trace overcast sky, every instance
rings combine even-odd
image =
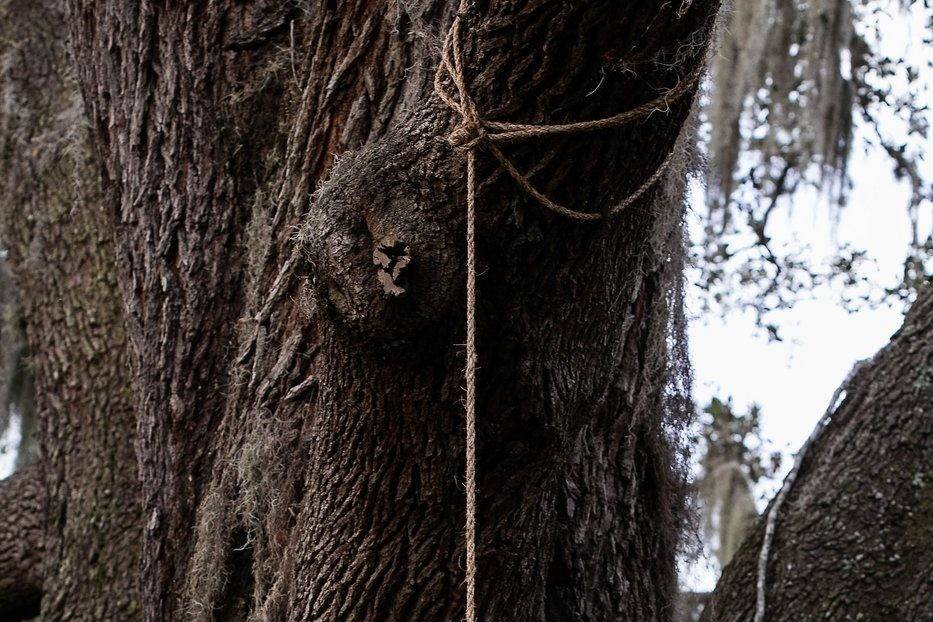
[[[703,405],[713,396],[733,396],[740,413],[752,402],[761,404],[763,432],[777,447],[793,451],[801,445],[826,408],[833,393],[857,360],[872,356],[901,324],[904,308],[898,304],[851,313],[841,308],[839,291],[825,286],[813,292],[813,299],[800,302],[793,309],[777,314],[784,342],[770,342],[755,328],[753,316],[733,313],[724,318],[706,316],[693,321],[690,330],[691,349],[695,372],[695,398]],[[795,238],[812,246],[817,257],[831,252],[837,240],[868,251],[877,264],[871,271],[879,286],[896,283],[909,241],[909,222],[905,208],[910,192],[905,184],[894,181],[884,157],[879,154],[855,154],[851,170],[855,183],[850,202],[834,227],[829,210],[807,196],[798,197],[793,215],[779,214],[769,231],[777,241]],[[925,205],[927,220],[931,206]]]
[[[761,405],[763,436],[771,442],[768,448],[784,452],[782,477],[792,464],[794,455],[828,407],[829,401],[856,361],[869,357],[886,344],[903,321],[903,308],[899,305],[848,313],[840,306],[838,292],[826,287],[812,292],[814,297],[777,316],[785,343],[768,342],[754,327],[754,317],[734,313],[726,317],[704,317],[691,323],[690,343],[695,375],[694,394],[698,405],[705,405],[712,396],[733,397],[739,413],[752,403]],[[850,167],[853,186],[848,204],[836,220],[817,193],[797,193],[792,209],[773,216],[768,231],[777,244],[793,241],[811,246],[817,259],[832,253],[838,244],[849,242],[854,248],[866,250],[876,263],[873,275],[877,287],[897,283],[910,237],[909,221],[906,209],[910,192],[907,183],[894,180],[889,159],[880,151],[865,152],[857,143]],[[911,16],[897,15],[882,25],[884,51],[893,58],[908,58],[929,74],[933,51],[921,43],[925,25],[922,7],[917,3]],[[712,589],[716,576],[702,560],[687,576],[686,583],[696,589]],[[928,202],[921,206],[920,218],[924,237],[933,227],[933,206]],[[780,479],[758,487],[760,510],[780,484]],[[933,177],[933,163],[928,157],[923,166],[927,180]],[[933,154],[929,140],[923,153]],[[706,211],[698,206],[696,214]]]
[[[869,357],[886,344],[903,321],[903,308],[899,305],[848,313],[839,304],[839,293],[823,287],[813,293],[813,300],[804,301],[778,316],[784,342],[770,342],[754,327],[754,317],[734,313],[726,317],[704,317],[691,322],[690,345],[694,368],[694,393],[697,404],[703,406],[714,396],[734,398],[738,412],[743,412],[751,402],[762,406],[762,435],[769,440],[768,450],[781,450],[785,456],[781,477],[792,464],[794,455],[828,407],[829,401],[856,361]],[[877,263],[875,274],[879,285],[896,283],[910,237],[909,222],[905,208],[909,194],[907,184],[896,182],[882,153],[855,154],[851,168],[854,184],[851,200],[834,227],[829,211],[811,196],[797,197],[794,213],[774,219],[771,233],[777,240],[794,238],[809,243],[817,251],[830,252],[835,243],[846,241],[869,252]],[[708,561],[700,560],[685,579],[693,589],[712,589],[716,575]],[[758,490],[760,511],[780,484],[780,479],[762,484]],[[929,232],[932,205],[925,204],[922,215]]]

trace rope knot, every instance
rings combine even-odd
[[[488,134],[482,122],[475,118],[471,119],[465,119],[447,136],[447,142],[457,151],[463,153],[471,151],[488,140]]]

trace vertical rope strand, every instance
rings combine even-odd
[[[703,62],[699,62],[690,75],[658,97],[635,108],[607,118],[556,125],[529,125],[485,120],[478,111],[467,85],[460,39],[461,18],[467,14],[471,0],[460,0],[459,7],[446,36],[434,78],[434,90],[440,100],[461,119],[447,138],[452,147],[466,160],[467,175],[466,220],[466,268],[467,272],[466,297],[466,422],[466,462],[465,471],[466,493],[465,522],[466,576],[466,622],[476,622],[476,433],[476,376],[477,360],[475,310],[476,290],[475,223],[476,193],[475,166],[478,149],[485,149],[528,195],[549,210],[578,221],[598,220],[617,214],[638,200],[661,179],[676,151],[672,149],[649,177],[622,201],[603,214],[577,211],[555,203],[532,185],[525,174],[521,173],[497,145],[554,135],[572,134],[620,127],[635,120],[644,118],[656,111],[667,112],[673,102],[694,90],[703,71]],[[456,90],[456,98],[444,85],[448,78]]]
[[[466,491],[466,622],[475,622],[476,536],[476,472],[475,449],[476,423],[475,418],[476,384],[475,374],[477,357],[475,339],[475,159],[475,153],[472,149],[467,155],[467,199],[466,232],[467,257],[466,318],[466,469],[465,473]]]

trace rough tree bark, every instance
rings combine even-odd
[[[451,121],[430,92],[439,39],[451,18],[452,2],[229,3],[75,2],[70,5],[78,66],[116,222],[121,286],[138,368],[139,446],[144,502],[143,600],[146,619],[169,619],[188,606],[195,615],[284,619],[451,619],[462,610],[461,365],[462,167],[440,137]],[[676,480],[663,415],[668,307],[678,280],[682,203],[657,192],[611,224],[572,227],[542,214],[491,168],[485,168],[481,213],[483,386],[480,407],[480,598],[486,619],[665,617],[674,583]],[[467,19],[469,72],[479,105],[497,118],[544,122],[604,116],[643,102],[690,73],[704,56],[716,3],[556,3],[477,2]],[[634,188],[654,170],[675,141],[691,107],[688,99],[634,127],[515,150],[555,197],[597,210]],[[386,295],[371,260],[376,246],[405,244],[413,257],[403,296]]]
[[[65,288],[58,272],[42,284],[69,300],[88,294],[107,311],[101,323],[88,325],[88,362],[101,368],[99,394],[112,400],[125,370],[122,347],[100,352],[122,334],[110,301],[110,275],[116,273],[133,361],[142,505],[141,598],[143,619],[446,620],[462,616],[462,409],[463,169],[460,157],[442,140],[453,121],[431,92],[433,69],[456,3],[438,0],[322,2],[193,2],[141,0],[68,0],[69,21],[78,76],[101,172],[107,223],[85,202],[76,271],[93,269],[105,286],[97,293]],[[618,218],[599,224],[572,224],[544,213],[486,161],[480,167],[479,599],[483,619],[538,620],[669,619],[674,591],[681,481],[672,393],[679,381],[676,330],[682,267],[682,167]],[[603,117],[645,102],[692,73],[704,57],[718,1],[636,2],[477,1],[464,19],[466,69],[477,103],[490,118],[547,123]],[[656,169],[688,123],[690,96],[626,128],[510,148],[520,166],[556,200],[598,212],[630,192]],[[117,428],[91,417],[73,436],[110,433],[121,438],[84,467],[103,474],[130,437],[120,400]],[[373,252],[410,254],[411,263],[395,284],[403,294],[387,294]],[[71,464],[70,436],[48,434],[48,457]],[[50,486],[87,486],[97,475],[64,469]],[[106,600],[99,594],[73,594],[81,608]],[[31,345],[39,352],[55,334],[55,323]],[[56,549],[75,555],[74,541],[65,539]],[[78,612],[74,619],[125,618]],[[48,265],[69,261],[49,253]]]
[[[933,620],[933,487],[930,480],[933,475],[933,322],[933,287],[925,288],[892,341],[867,364],[862,365],[846,387],[845,398],[834,411],[827,426],[806,453],[796,481],[782,506],[770,551],[766,577],[766,618],[769,622],[823,620]],[[763,518],[727,567],[705,609],[702,620],[712,622],[751,620],[755,612],[758,557],[764,534]]]
[[[63,3],[53,0],[2,0],[0,8],[0,236],[14,275],[25,325],[29,367],[34,377],[41,463],[30,470],[39,481],[38,498],[9,506],[17,492],[0,492],[0,522],[6,528],[22,526],[7,513],[27,509],[38,512],[24,524],[44,526],[44,534],[30,550],[29,561],[41,562],[40,582],[17,583],[21,588],[42,588],[41,615],[46,622],[61,620],[129,620],[140,617],[137,583],[141,522],[134,443],[135,419],[121,309],[115,281],[112,229],[96,184],[96,167],[91,161],[87,125],[65,45],[67,33]],[[8,600],[2,581],[12,576],[0,571],[0,619],[9,620],[28,614],[27,601]],[[0,483],[1,488],[17,487],[20,475]],[[21,545],[36,542],[29,532],[19,534]]]
[[[42,553],[44,548],[43,525],[44,492],[40,474],[36,465],[22,469],[4,481],[0,489],[0,613],[8,620],[25,619],[38,615],[42,591]]]

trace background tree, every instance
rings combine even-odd
[[[134,442],[135,418],[123,322],[114,274],[114,256],[108,214],[100,197],[84,114],[66,47],[64,10],[58,3],[6,0],[0,3],[0,230],[14,278],[29,374],[33,377],[40,463],[3,484],[32,492],[27,496],[4,493],[5,500],[20,497],[16,504],[4,503],[3,540],[15,554],[0,556],[0,573],[13,585],[35,587],[35,567],[41,561],[41,619],[115,620],[139,617],[137,583],[141,522]],[[0,602],[13,608],[0,610],[0,618],[13,619],[13,610],[28,615],[39,604],[37,598]],[[0,331],[16,329],[13,313]],[[41,517],[23,514],[41,508]],[[34,532],[37,527],[45,528],[41,538]],[[42,556],[33,544],[41,543]]]
[[[701,515],[701,525],[705,541],[715,555],[720,567],[724,567],[731,559],[758,515],[753,488],[762,478],[771,477],[780,465],[780,454],[762,456],[763,442],[760,430],[761,408],[753,404],[745,415],[735,414],[731,401],[713,398],[701,415],[700,439],[697,450],[700,455],[697,489]]]
[[[23,320],[19,297],[8,263],[5,259],[0,260],[0,436],[14,436],[11,432],[15,430],[15,436],[7,442],[0,440],[0,455],[9,452],[15,453],[14,468],[22,468],[35,460],[38,450],[36,442],[36,413],[33,383],[27,359]]]
[[[841,285],[843,303],[851,307],[913,300],[919,287],[930,278],[933,237],[929,219],[933,186],[922,160],[929,144],[929,72],[933,57],[922,49],[911,58],[890,56],[891,40],[879,30],[886,14],[933,24],[930,6],[916,2],[857,0],[736,0],[733,10],[724,10],[718,51],[712,58],[712,76],[701,141],[710,165],[705,179],[708,210],[703,239],[696,242],[704,307],[713,312],[738,308],[755,312],[759,324],[775,337],[778,333],[774,311],[788,308],[813,289],[832,281]],[[850,155],[860,146],[886,155],[895,177],[907,181],[912,191],[905,208],[910,224],[910,238],[899,282],[886,284],[869,281],[864,271],[870,259],[865,250],[842,245],[828,265],[820,265],[806,248],[775,241],[769,224],[779,211],[791,209],[803,188],[818,189],[835,218],[842,218],[852,182],[849,169]],[[933,43],[927,27],[924,45]]]
[[[715,566],[707,565],[702,571],[719,573],[729,562],[758,518],[754,486],[766,478],[771,478],[780,467],[781,455],[777,451],[768,456],[764,455],[765,442],[760,431],[761,409],[753,403],[745,414],[736,414],[731,399],[724,400],[714,397],[700,413],[696,423],[698,431],[691,443],[697,457],[695,486],[699,519],[699,537],[695,551],[685,556],[685,563],[695,563],[709,552],[715,557]],[[674,619],[684,622],[697,622],[709,595],[708,591],[691,589],[690,580],[681,578],[682,587]]]

